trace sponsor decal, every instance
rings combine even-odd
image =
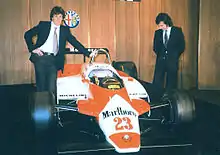
[[[65,13],[66,15],[64,20],[64,24],[69,27],[72,28],[74,28],[78,26],[80,21],[80,17],[79,16],[75,11],[70,10]]]
[[[103,119],[105,119],[109,117],[112,117],[120,115],[123,116],[124,115],[128,115],[137,117],[137,115],[134,111],[126,110],[125,110],[120,107],[118,107],[114,110],[110,110],[112,111],[105,110],[107,111],[102,112]]]

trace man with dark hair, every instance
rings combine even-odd
[[[64,11],[60,6],[56,6],[51,10],[50,17],[50,21],[40,21],[38,25],[35,26],[26,32],[24,36],[29,52],[31,53],[30,60],[34,65],[35,71],[36,83],[37,91],[49,91],[55,93],[56,89],[56,85],[57,73],[58,70],[63,70],[64,66],[64,54],[65,50],[66,42],[67,41],[81,52],[86,56],[89,57],[93,56],[96,53],[94,52],[90,54],[84,47],[71,33],[68,27],[61,25],[66,13]],[[33,43],[32,38],[35,36],[37,36],[36,44]]]
[[[168,14],[166,13],[159,13],[157,16],[155,21],[158,26],[159,29],[155,31],[154,36],[153,49],[155,53],[157,56],[154,75],[153,84],[160,88],[164,88],[165,75],[166,73],[166,84],[165,88],[169,90],[172,89],[176,89],[177,87],[178,70],[178,66],[179,58],[182,52],[184,52],[185,48],[185,42],[183,33],[181,28],[173,26],[173,24],[172,20]]]

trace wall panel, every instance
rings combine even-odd
[[[116,52],[117,50],[116,56],[116,60],[121,61],[134,61],[136,64],[139,69],[139,58],[140,50],[139,46],[140,38],[140,30],[139,11],[140,3],[132,3],[117,1],[116,4]]]
[[[200,11],[199,32],[199,53],[198,62],[199,60],[198,67],[198,85],[200,89],[220,89],[220,72],[219,68],[220,56],[220,26],[219,28],[220,22],[219,18],[220,10],[220,1],[218,0],[206,1],[208,0],[201,0]]]
[[[161,1],[163,0],[157,0],[153,1],[143,1],[140,6],[140,59],[139,57],[140,63],[140,68],[139,70],[140,74],[140,78],[150,82],[152,82],[153,77],[154,73],[156,56],[153,51],[153,42],[154,32],[157,28],[156,24],[155,23],[155,18],[160,11],[161,13],[161,7],[162,9]]]
[[[60,0],[61,2],[61,4],[60,4],[64,9],[66,11],[71,10],[76,11],[80,18],[80,22],[79,24],[76,28],[70,29],[72,34],[86,47],[89,47],[89,10],[88,12],[89,5],[89,1],[91,0]],[[66,55],[66,63],[82,63],[83,57],[82,55]],[[67,43],[67,47],[72,47],[71,45]]]

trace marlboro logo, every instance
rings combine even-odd
[[[112,111],[108,111],[108,110],[104,112],[102,112],[103,118],[104,119],[110,117],[117,116],[120,115],[118,116],[122,115],[120,116],[127,115],[133,116],[137,117],[137,114],[133,111],[125,110],[120,107],[117,107],[116,109]]]

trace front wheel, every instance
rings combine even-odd
[[[195,103],[192,97],[185,91],[176,90],[172,90],[172,91],[167,92],[163,95],[162,100],[163,103],[167,103],[169,104],[168,117],[168,121],[172,124],[176,124],[187,123],[192,122],[195,118]]]
[[[31,119],[33,127],[33,134],[34,144],[33,153],[37,155],[39,154],[43,155],[50,154],[56,155],[57,154],[56,145],[56,139],[55,135],[56,127],[55,118],[54,114],[55,98],[53,94],[49,92],[37,92],[33,94],[32,94],[30,98],[30,109]]]

